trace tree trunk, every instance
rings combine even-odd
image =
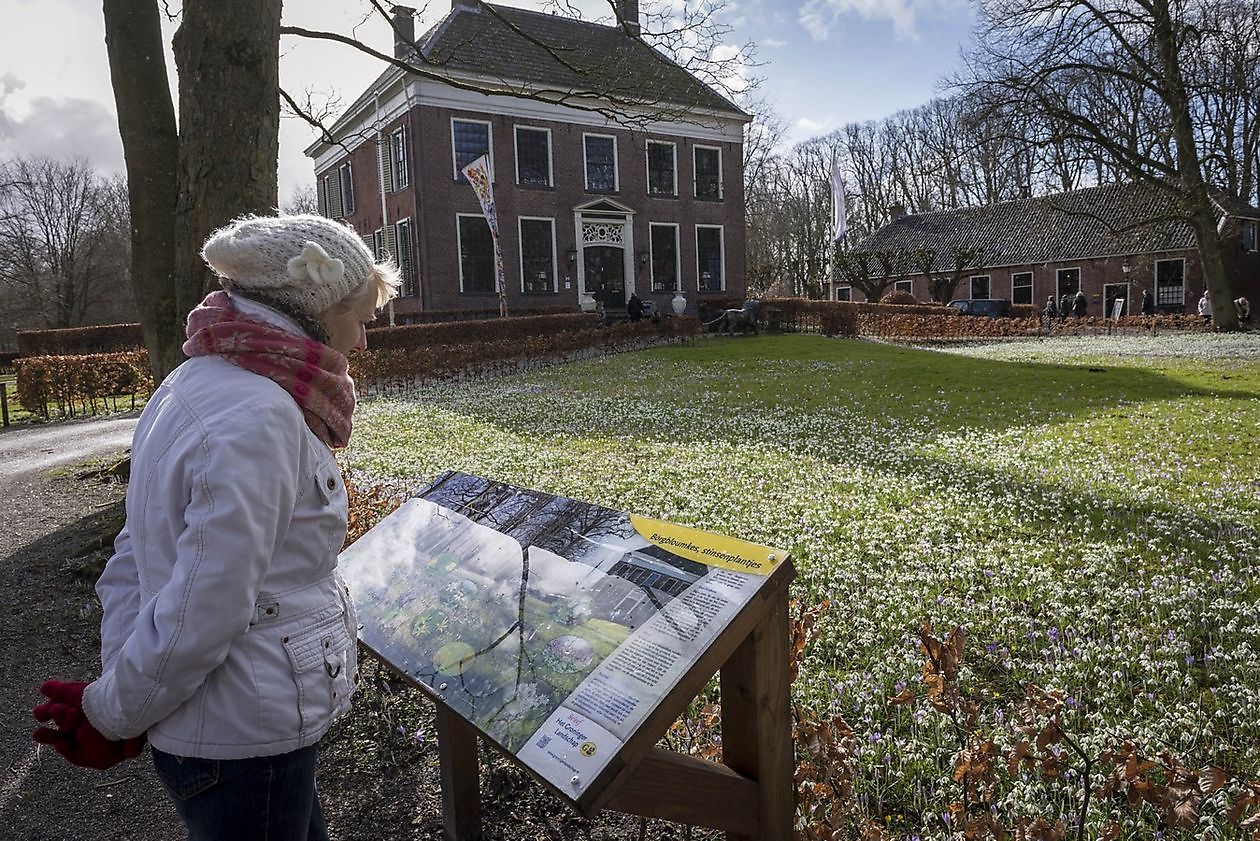
[[[1180,186],[1191,214],[1191,223],[1196,233],[1206,288],[1212,305],[1214,327],[1222,331],[1238,331],[1239,325],[1233,302],[1233,294],[1223,257],[1220,235],[1217,226],[1217,216],[1203,175],[1185,81],[1180,66],[1178,34],[1173,23],[1168,0],[1160,0],[1152,5],[1155,37],[1162,66],[1164,95],[1172,121],[1172,135],[1176,145],[1176,159]]]
[[[154,376],[159,381],[184,359],[180,348],[184,338],[181,314],[177,314],[174,281],[176,168],[178,138],[166,72],[158,6],[153,0],[104,0],[104,17],[108,57],[127,172],[128,197],[131,210],[131,283]]]
[[[186,0],[183,21],[173,40],[179,79],[180,128],[174,257],[177,311],[183,316],[216,284],[200,256],[201,247],[210,232],[243,214],[275,214],[278,204],[277,164],[279,116],[278,73],[281,0]]]

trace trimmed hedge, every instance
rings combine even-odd
[[[519,340],[569,331],[591,329],[599,323],[596,315],[589,313],[568,313],[551,315],[528,316],[406,325],[368,330],[367,341],[369,350],[403,350],[459,344],[471,341]]]
[[[588,316],[584,316],[585,327],[530,335],[488,336],[463,334],[462,341],[428,341],[424,339],[451,338],[445,331],[432,331],[433,335],[411,334],[416,343],[408,347],[374,347],[369,337],[369,349],[350,357],[350,370],[357,384],[369,391],[409,387],[419,382],[520,370],[538,362],[574,357],[591,352],[612,353],[685,338],[699,332],[700,324],[695,318],[672,318],[659,321],[622,322],[608,327],[600,327]]]
[[[149,393],[153,387],[147,353],[142,351],[132,351],[124,353],[26,357],[15,360],[18,400],[31,412],[48,419],[54,410],[64,417],[78,414],[94,414],[112,398],[117,409],[117,397],[129,397],[134,408],[136,396]]]
[[[24,357],[80,355],[113,353],[145,349],[145,344],[140,325],[136,323],[33,331],[18,331],[18,356]]]
[[[771,327],[796,332],[820,332],[828,335],[865,336],[903,339],[976,339],[1047,335],[1097,334],[1112,331],[1149,330],[1200,331],[1211,328],[1193,315],[1128,316],[1117,321],[1092,317],[1055,320],[1048,328],[1037,309],[1029,305],[1013,306],[1013,317],[994,319],[963,315],[952,308],[936,304],[920,305],[822,301],[789,298],[763,300],[761,314]]]
[[[497,307],[491,308],[452,310],[438,310],[407,314],[396,314],[396,325],[401,326],[407,325],[476,320],[488,320],[501,318]],[[541,306],[512,308],[508,316],[512,318],[545,315],[568,314],[573,312],[573,306]]]

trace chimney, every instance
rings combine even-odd
[[[394,33],[394,57],[406,61],[414,50],[415,33],[414,22],[415,9],[407,6],[395,5],[390,8]]]
[[[638,37],[641,32],[639,4],[638,0],[616,0],[617,15],[621,26],[631,36]]]
[[[907,214],[905,205],[900,203],[892,205],[890,209],[890,222],[894,222],[906,216]]]

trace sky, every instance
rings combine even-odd
[[[961,48],[969,35],[974,16],[967,0],[727,0],[723,12],[731,46],[754,42],[759,65],[748,72],[765,79],[759,93],[784,123],[783,148],[851,123],[875,119],[921,104],[939,93],[939,79],[957,67]],[[123,167],[104,40],[100,0],[0,0],[0,161],[16,156],[84,157],[105,173],[122,173]],[[332,96],[347,106],[383,68],[374,60],[344,46],[286,38],[282,40],[281,85],[295,96],[305,91]],[[392,34],[387,23],[376,18],[364,22],[367,5],[363,0],[287,0],[283,22],[309,28],[351,32],[383,52],[391,52]],[[302,153],[315,137],[312,129],[295,119],[284,119],[281,126],[280,199],[284,204],[298,186],[313,184],[312,163]],[[422,31],[448,11],[450,0],[436,0],[425,9],[417,30]],[[542,9],[544,0],[497,0],[500,4]],[[608,7],[600,0],[581,0],[590,18]],[[174,86],[175,74],[168,43],[176,23],[167,24],[169,75]]]

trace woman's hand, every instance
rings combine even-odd
[[[82,709],[82,697],[86,682],[63,682],[50,680],[43,683],[39,691],[50,700],[33,708],[34,719],[42,723],[53,723],[57,727],[39,727],[31,734],[35,742],[50,745],[70,763],[83,767],[104,770],[126,760],[139,756],[145,743],[144,735],[118,741],[106,739],[88,720]]]

